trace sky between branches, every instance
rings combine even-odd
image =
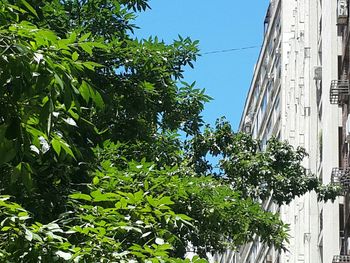
[[[178,33],[184,37],[190,36],[192,40],[200,40],[200,48],[202,53],[232,49],[239,49],[226,52],[205,54],[198,59],[193,70],[188,68],[185,73],[185,81],[190,82],[197,81],[197,88],[206,88],[207,94],[215,99],[205,107],[204,119],[208,122],[213,124],[217,117],[224,116],[231,122],[234,129],[238,127],[246,96],[252,77],[254,65],[257,60],[260,49],[263,39],[263,22],[269,1],[265,0],[242,1],[222,0],[216,1],[190,0],[178,0],[174,1],[166,0],[151,0],[150,5],[152,9],[140,14],[135,23],[141,28],[135,31],[135,35],[139,38],[146,38],[150,36],[157,36],[167,42],[177,38]]]

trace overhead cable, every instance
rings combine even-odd
[[[231,52],[243,50],[258,48],[261,48],[261,45],[258,45],[254,46],[249,46],[237,48],[226,49],[220,50],[210,51],[202,53],[200,54],[203,55],[211,54],[222,53]]]

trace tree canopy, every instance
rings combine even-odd
[[[182,75],[185,67],[192,67],[198,56],[198,41],[180,37],[169,45],[155,37],[140,41],[133,35],[135,13],[146,11],[149,7],[147,0],[52,0],[48,1],[26,0],[2,0],[0,4],[0,206],[1,213],[0,256],[2,262],[204,262],[207,253],[221,252],[248,242],[257,234],[264,241],[282,250],[288,237],[288,226],[281,221],[278,214],[263,210],[259,202],[271,196],[274,202],[280,205],[289,203],[295,197],[315,189],[323,200],[335,199],[338,187],[330,185],[324,186],[314,177],[308,175],[301,163],[306,154],[302,148],[295,149],[285,142],[270,140],[265,151],[261,151],[259,142],[246,134],[235,133],[225,120],[219,120],[214,128],[205,125],[201,115],[204,105],[212,99],[194,84],[185,83]],[[219,167],[215,170],[207,159],[208,155],[220,157]],[[184,259],[190,247],[201,257]]]

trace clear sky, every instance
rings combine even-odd
[[[263,38],[263,22],[269,0],[253,0],[249,1],[227,0],[210,1],[206,0],[151,0],[150,5],[152,9],[140,14],[135,22],[141,29],[135,31],[135,35],[140,38],[146,38],[150,36],[156,36],[168,43],[177,38],[178,34],[184,37],[188,36],[193,40],[199,40],[202,53],[213,51],[261,45]],[[224,116],[232,123],[234,130],[238,127],[247,92],[249,88],[254,66],[257,60],[260,48],[254,48],[236,51],[204,55],[198,58],[194,69],[188,68],[185,72],[185,81],[189,83],[196,81],[198,88],[205,88],[207,94],[214,98],[205,108],[203,115],[206,122],[213,124],[218,117]]]

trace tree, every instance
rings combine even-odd
[[[135,13],[149,8],[148,1],[68,0],[33,1],[5,0],[0,2],[0,168],[2,227],[0,234],[0,256],[2,261],[13,262],[90,262],[137,261],[160,262],[182,262],[190,243],[201,257],[205,257],[207,252],[220,251],[248,242],[255,233],[264,241],[282,249],[287,237],[287,226],[274,214],[263,210],[257,201],[271,196],[277,204],[288,203],[296,196],[315,190],[326,200],[335,198],[338,190],[334,186],[322,186],[316,178],[308,177],[300,164],[306,152],[275,140],[270,141],[266,151],[260,151],[258,142],[247,135],[234,133],[228,123],[219,121],[215,128],[205,127],[200,113],[210,98],[193,84],[184,83],[182,74],[185,66],[192,66],[198,55],[198,41],[180,37],[170,45],[156,39],[138,40],[132,36]],[[219,170],[215,171],[205,158],[209,154],[222,157]],[[179,132],[186,134],[187,142],[182,141]],[[194,258],[192,262],[204,262],[199,258]]]

